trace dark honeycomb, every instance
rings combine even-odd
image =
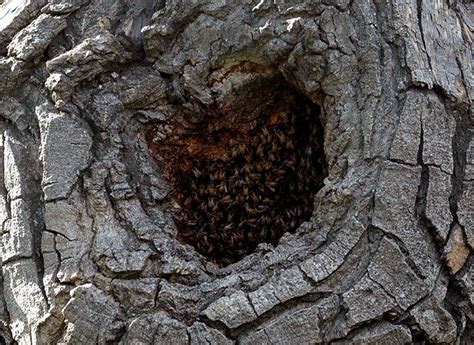
[[[323,135],[319,119],[319,107],[310,102],[303,96],[288,88],[281,88],[269,101],[263,112],[254,118],[243,116],[212,116],[192,124],[183,122],[154,124],[147,130],[147,140],[166,177],[174,186],[171,198],[180,205],[181,210],[175,217],[179,240],[192,246],[201,254],[217,264],[224,266],[237,261],[254,251],[259,244],[264,242],[276,245],[285,232],[293,233],[303,222],[309,220],[313,210],[314,195],[321,186],[325,171],[323,156]]]

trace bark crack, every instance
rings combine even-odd
[[[423,1],[425,0],[417,0],[417,12],[418,24],[422,41],[427,59],[429,65],[430,71],[433,71],[431,57],[428,51],[425,38],[423,26]]]
[[[423,159],[424,143],[424,129],[422,116],[420,111],[420,125],[421,127],[419,148],[417,158],[418,165],[421,166],[421,171],[420,182],[415,203],[415,214],[418,220],[418,226],[425,231],[429,235],[437,249],[438,254],[440,252],[444,241],[439,234],[431,220],[426,216],[427,199],[429,184],[430,183],[429,178],[430,174],[428,165],[424,163]]]

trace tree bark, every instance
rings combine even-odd
[[[467,0],[293,0],[191,1],[137,0],[0,0],[0,113],[1,141],[0,200],[2,287],[0,291],[0,343],[37,344],[153,344],[227,344],[400,343],[416,342],[474,343],[473,256],[474,236],[472,195],[474,176],[472,97],[472,4]],[[270,95],[273,78],[279,79],[278,90],[294,89],[320,108],[326,177],[315,197],[311,219],[281,238],[277,246],[261,243],[255,252],[225,267],[218,266],[179,239],[173,218],[177,206],[168,198],[173,187],[164,176],[147,134],[148,128],[184,117],[201,118],[217,114],[250,113]]]

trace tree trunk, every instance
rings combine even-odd
[[[469,0],[293,0],[191,1],[137,0],[0,0],[0,85],[1,167],[0,200],[2,281],[0,305],[0,343],[39,344],[153,344],[229,344],[398,343],[474,343],[473,265],[474,229],[472,194],[474,174],[472,99],[472,7]]]

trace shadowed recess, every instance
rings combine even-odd
[[[224,266],[237,261],[254,251],[260,243],[270,243],[275,246],[285,232],[293,233],[304,221],[308,221],[313,211],[314,196],[321,186],[326,173],[323,155],[323,134],[319,118],[320,108],[279,79],[272,81],[272,90],[267,95],[257,94],[260,99],[249,100],[248,104],[259,104],[257,112],[247,111],[238,111],[201,116],[195,121],[178,120],[151,124],[147,130],[147,141],[165,176],[174,187],[170,197],[181,207],[175,216],[179,240],[192,246],[202,255],[219,265]]]

